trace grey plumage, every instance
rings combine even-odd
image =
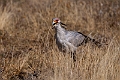
[[[72,52],[73,53],[76,51],[77,47],[83,44],[84,43],[89,42],[87,41],[92,41],[93,42],[97,45],[100,43],[98,42],[93,39],[92,39],[89,37],[79,32],[73,31],[69,31],[62,27],[63,24],[64,26],[63,22],[62,24],[59,18],[54,18],[52,23],[53,27],[54,29],[55,27],[55,32],[56,34],[55,35],[56,43],[60,51]]]

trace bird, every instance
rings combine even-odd
[[[89,37],[80,32],[74,31],[70,31],[65,29],[64,26],[66,26],[66,24],[62,23],[60,19],[58,18],[53,18],[52,21],[53,28],[51,29],[55,29],[55,36],[54,36],[56,40],[56,45],[57,43],[58,48],[60,51],[69,53],[69,52],[73,54],[73,58],[75,62],[76,61],[75,57],[76,59],[75,55],[77,48],[83,44],[88,43],[86,42],[90,41],[94,43],[99,46],[100,46],[100,43],[96,41],[96,40]]]

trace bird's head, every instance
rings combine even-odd
[[[64,25],[67,26],[65,24],[61,22],[59,18],[53,18],[52,21],[53,28],[52,29],[58,26],[58,24]]]
[[[59,18],[53,18],[52,20],[52,24],[53,26],[56,25],[56,24],[61,22]]]

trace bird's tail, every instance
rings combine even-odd
[[[93,42],[93,43],[99,47],[101,47],[102,44],[94,39],[91,38],[87,36],[84,37],[86,37],[85,42],[86,43],[89,41]]]

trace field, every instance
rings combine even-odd
[[[0,0],[0,80],[119,80],[120,78],[120,0]],[[73,62],[73,60],[68,53],[64,54],[58,50],[54,37],[55,32],[52,28],[52,18],[54,18],[57,17],[61,19],[61,21],[67,25],[67,30],[73,30],[81,32],[86,35],[99,41],[102,45],[100,48],[89,42],[85,45],[80,46],[77,50],[76,56],[77,56],[76,62]]]

